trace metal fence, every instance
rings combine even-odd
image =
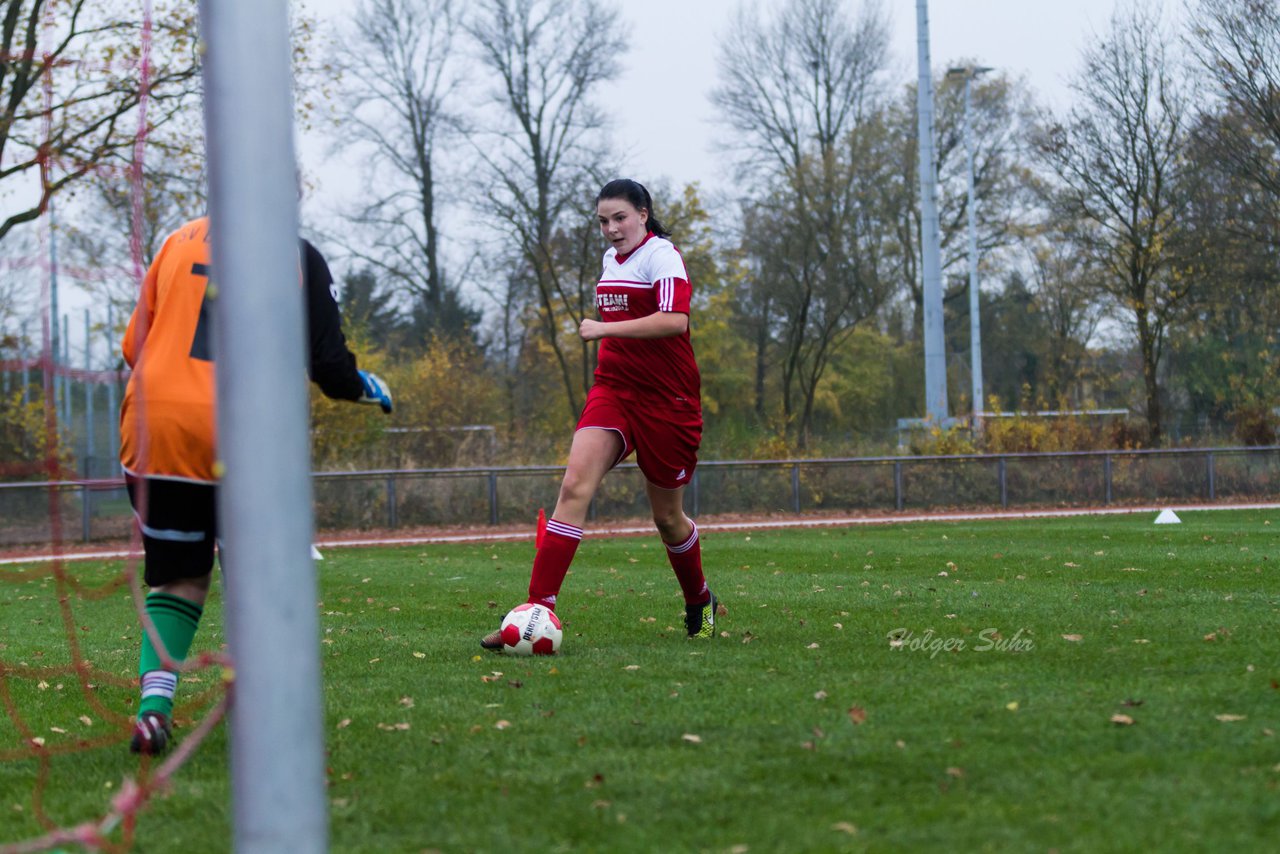
[[[705,461],[699,464],[685,497],[690,515],[912,511],[967,508],[1033,508],[1188,502],[1280,500],[1280,445],[1267,447],[936,456],[896,456],[791,460]],[[505,525],[529,521],[537,507],[554,507],[563,467],[530,466],[326,472],[313,475],[316,527],[327,532],[435,526]],[[0,545],[102,540],[128,536],[131,514],[122,480],[0,483]],[[624,464],[607,477],[590,509],[593,522],[644,519],[649,511],[642,477],[634,464]]]

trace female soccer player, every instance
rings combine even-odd
[[[683,512],[682,496],[695,468],[701,433],[700,377],[688,334],[691,289],[684,262],[655,215],[649,191],[633,180],[621,179],[608,182],[597,196],[597,215],[602,234],[609,243],[595,295],[599,319],[583,318],[578,332],[584,341],[600,341],[593,386],[588,394],[573,440],[557,503],[538,544],[526,601],[555,608],[558,593],[581,539],[590,503],[605,474],[633,452],[644,476],[653,517],[686,601],[686,633],[691,637],[713,637],[718,603],[703,575],[697,526]],[[486,650],[503,647],[498,630],[480,640]]]

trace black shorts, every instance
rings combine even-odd
[[[217,533],[216,520],[216,491],[214,485],[126,475],[126,485],[135,516],[141,528],[145,557],[144,579],[149,588],[187,579],[201,578],[212,571]],[[145,519],[138,508],[145,494],[146,508]]]

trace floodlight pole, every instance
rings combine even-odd
[[[976,211],[974,159],[975,151],[972,129],[971,108],[971,81],[979,75],[994,70],[989,67],[968,67],[948,69],[947,76],[964,76],[964,136],[967,155],[968,189],[967,219],[968,227],[969,291],[973,429],[981,430],[984,400],[980,314],[980,291],[976,229]]]
[[[119,448],[118,424],[119,414],[117,407],[117,385],[116,366],[119,357],[116,351],[114,339],[114,313],[112,303],[108,300],[106,308],[107,312],[106,341],[107,345],[109,380],[107,384],[108,441],[107,449]],[[118,456],[109,452],[108,455],[111,460],[108,465],[107,477],[113,477],[121,473]]]
[[[52,386],[50,390],[52,394],[52,404],[56,416],[59,421],[59,430],[64,429],[65,420],[61,406],[63,385],[64,380],[58,370],[61,352],[61,343],[58,292],[58,263],[56,210],[53,195],[50,195],[47,208],[49,216],[49,271],[50,305],[50,343],[52,378]]]
[[[218,497],[220,552],[224,564],[228,639],[235,669],[231,726],[234,844],[237,852],[323,852],[327,849],[317,595],[311,559],[312,525],[303,297],[299,282],[299,248],[287,0],[200,0],[210,192],[212,272],[207,299],[212,300],[218,389],[217,430],[222,477]]]
[[[932,76],[930,58],[927,0],[917,0],[918,87],[917,92],[918,134],[918,164],[921,210],[921,236],[926,415],[936,426],[944,427],[948,420],[948,408],[944,322],[942,298],[939,226],[936,197]]]
[[[95,414],[94,399],[95,383],[92,378],[91,341],[91,322],[90,311],[87,307],[84,311],[85,327],[85,379],[84,383],[85,403],[85,456],[84,475],[86,479],[91,478],[93,474],[92,469],[95,446]]]

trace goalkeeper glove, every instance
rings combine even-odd
[[[381,378],[371,372],[359,370],[358,373],[362,383],[362,395],[357,401],[358,403],[379,405],[384,413],[391,413],[393,408],[392,396],[388,386]]]

